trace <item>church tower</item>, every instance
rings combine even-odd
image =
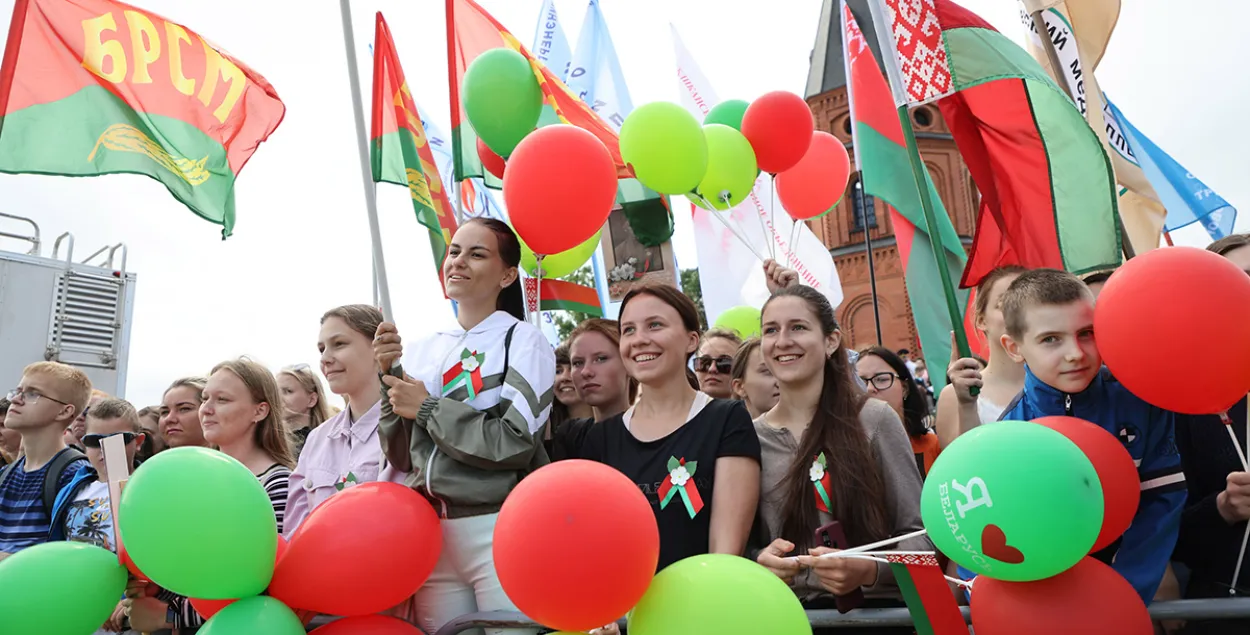
[[[907,348],[914,352],[920,347],[904,284],[904,277],[888,209],[883,201],[863,195],[858,173],[854,171],[854,155],[844,61],[840,1],[823,0],[816,40],[811,59],[805,97],[815,117],[816,128],[830,133],[844,143],[852,157],[852,173],[846,193],[833,211],[809,225],[831,251],[846,295],[836,313],[847,345],[859,350],[877,344],[865,234],[867,230],[872,247],[883,346],[893,350]],[[972,238],[979,194],[938,109],[931,104],[911,110],[911,116],[921,154],[956,230],[967,248]],[[882,58],[867,0],[847,0],[879,64]],[[949,360],[929,360],[932,372],[941,372]]]

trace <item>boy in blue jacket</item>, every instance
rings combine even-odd
[[[1052,269],[1038,269],[1024,273],[1012,283],[1001,300],[1006,329],[1001,343],[1011,358],[1026,365],[1024,390],[1001,415],[1000,420],[1030,421],[1041,417],[1066,415],[1089,421],[1111,432],[1123,442],[1137,466],[1141,484],[1140,504],[1131,525],[1119,540],[1094,556],[1108,563],[1126,578],[1148,605],[1153,599],[1176,543],[1186,495],[1186,482],[1174,437],[1174,413],[1150,405],[1131,393],[1104,368],[1095,342],[1093,294],[1076,276]]]

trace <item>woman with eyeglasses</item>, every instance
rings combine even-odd
[[[836,597],[862,590],[871,605],[898,605],[901,597],[888,565],[848,558],[821,558],[836,540],[843,549],[922,529],[920,504],[921,482],[907,438],[896,414],[883,402],[869,398],[855,383],[834,311],[827,298],[811,287],[794,285],[777,289],[762,310],[762,355],[780,387],[781,399],[777,405],[754,422],[762,449],[759,531],[750,553],[756,561],[790,584],[806,608],[832,608]],[[904,540],[896,550],[933,550],[927,537]],[[911,627],[883,633],[911,633]]]
[[[292,446],[292,455],[298,459],[310,432],[333,415],[320,380],[308,364],[296,364],[282,369],[276,376],[279,386],[284,411],[282,418]]]
[[[378,433],[381,387],[377,365],[373,354],[372,339],[383,319],[382,313],[372,306],[357,304],[337,307],[326,312],[322,317],[317,347],[321,355],[321,369],[332,392],[346,398],[348,407],[311,431],[289,483],[284,532],[289,538],[313,510],[337,493],[358,484],[388,479],[382,473],[382,452]]]
[[[500,507],[519,480],[549,462],[540,435],[550,413],[556,366],[553,349],[537,327],[526,322],[519,268],[521,254],[520,241],[507,223],[479,216],[460,225],[452,237],[442,269],[446,295],[458,303],[457,327],[435,333],[404,348],[394,325],[384,322],[378,329],[373,349],[380,368],[391,372],[401,355],[404,378],[388,374],[383,379],[380,433],[388,462],[408,474],[406,484],[428,499],[442,518],[442,551],[433,573],[413,598],[422,631],[432,634],[458,616],[479,611],[516,610],[499,583],[493,560],[493,534]],[[502,630],[494,633],[525,632]]]
[[[712,328],[703,334],[700,346],[694,359],[694,369],[699,381],[700,391],[711,397],[719,399],[734,399],[730,377],[734,356],[742,344],[742,339],[732,330],[721,328]]]
[[[699,318],[694,303],[674,287],[643,285],[628,291],[621,304],[619,352],[627,372],[643,386],[637,403],[624,412],[591,426],[582,447],[582,458],[602,462],[615,468],[635,482],[651,503],[660,533],[659,570],[686,557],[709,553],[742,554],[759,500],[759,444],[746,409],[739,401],[713,398],[692,388],[684,380],[688,359],[699,347]]]
[[[873,347],[860,352],[856,365],[856,370],[861,380],[866,383],[868,395],[886,402],[900,418],[908,435],[922,479],[926,476],[940,452],[937,436],[930,428],[931,422],[926,394],[914,379],[903,360],[895,353],[883,347]]]

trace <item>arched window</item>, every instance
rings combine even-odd
[[[875,212],[875,198],[864,193],[861,175],[855,174],[851,187],[851,233],[863,232],[865,227],[877,229],[877,220]]]

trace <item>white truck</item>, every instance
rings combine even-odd
[[[127,247],[123,244],[106,245],[80,261],[74,261],[74,238],[68,231],[54,240],[50,256],[43,256],[40,229],[35,220],[0,211],[0,395],[19,384],[23,368],[30,363],[46,360],[56,361],[78,367],[88,375],[94,387],[115,396],[125,397],[127,363],[134,306],[135,274],[126,270]],[[18,249],[8,251],[15,242]]]

